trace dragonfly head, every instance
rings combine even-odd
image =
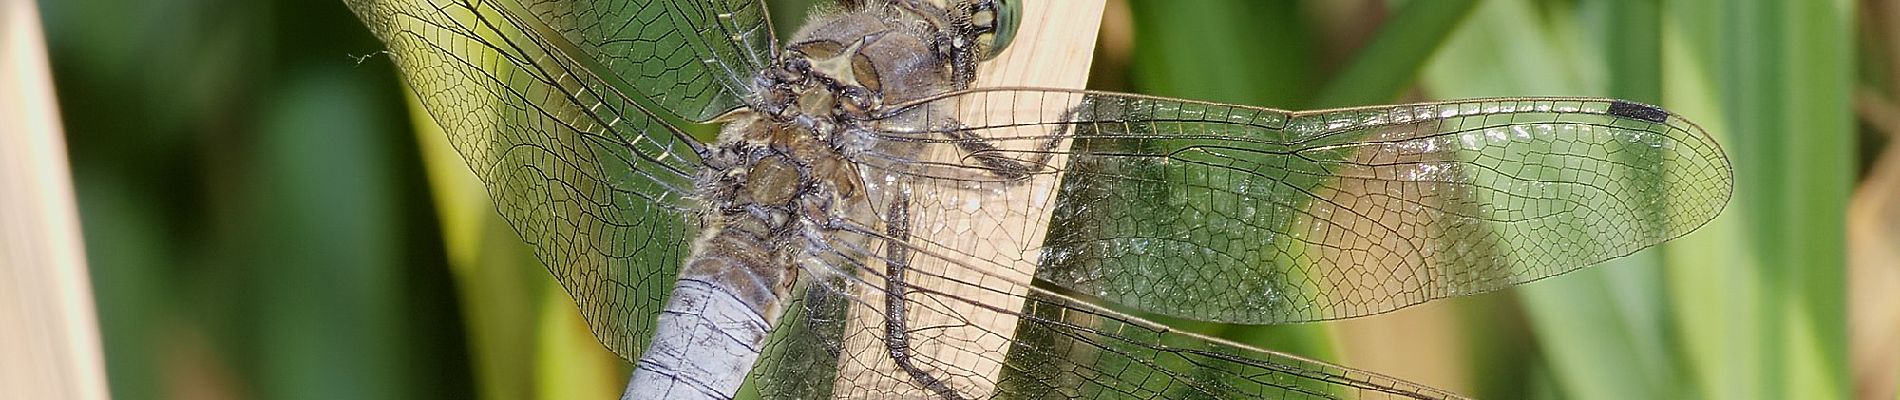
[[[956,86],[951,80],[952,60],[934,51],[941,39],[895,17],[904,14],[892,8],[813,16],[816,23],[799,32],[784,50],[782,61],[783,76],[771,79],[798,103],[795,111],[813,117],[845,116],[862,119],[886,105],[916,100]],[[976,56],[966,49],[964,55]],[[996,21],[986,18],[992,26]]]
[[[799,83],[798,93],[799,109],[808,115],[827,115],[835,111],[860,116],[881,105],[884,86],[875,61],[864,49],[888,33],[875,33],[847,42],[828,40],[812,40],[791,45],[789,57],[793,72],[802,76],[786,81]]]

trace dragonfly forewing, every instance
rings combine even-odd
[[[690,177],[701,168],[687,138],[630,100],[537,45],[497,9],[472,1],[415,2],[352,0],[346,2],[384,42],[409,86],[485,186],[497,209],[575,300],[596,336],[606,347],[627,359],[639,354],[653,330],[653,316],[660,308],[699,228]]]
[[[765,4],[757,0],[677,1],[663,0],[468,0],[507,6],[517,1],[524,12],[514,16],[518,22],[546,26],[554,34],[542,37],[543,41],[558,39],[572,46],[575,53],[600,64],[602,74],[634,85],[639,92],[676,116],[702,122],[745,104],[744,97],[755,92],[753,78],[772,63],[776,45]]]
[[[996,156],[1032,162],[1047,157],[1049,150],[1028,145],[1058,138],[1074,141],[1063,168],[1042,168],[1037,174],[1064,174],[1048,239],[1012,260],[972,260],[977,263],[1036,262],[1037,279],[1143,311],[1214,322],[1265,324],[1345,318],[1379,313],[1437,298],[1485,292],[1568,272],[1680,237],[1714,218],[1733,193],[1728,161],[1708,134],[1679,116],[1646,105],[1603,99],[1573,98],[1513,98],[1297,112],[1141,96],[1038,89],[980,89],[935,100],[966,103],[972,97],[1081,99],[1073,113],[1048,120],[967,121],[963,135],[887,132],[892,138],[977,137],[997,144]],[[911,174],[931,180],[989,166],[972,162],[961,165],[906,167]],[[1025,125],[1058,127],[1050,136],[1019,135]],[[987,211],[968,210],[947,220],[983,219]],[[957,139],[926,140],[936,147],[958,147]],[[1032,209],[1038,205],[1026,198],[1015,203]]]

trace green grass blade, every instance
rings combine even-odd
[[[1714,43],[1716,62],[1710,64],[1725,121],[1732,131],[1731,153],[1736,159],[1737,203],[1731,210],[1745,213],[1747,236],[1757,268],[1753,272],[1763,284],[1756,305],[1755,329],[1761,334],[1752,347],[1760,351],[1759,368],[1731,383],[1742,385],[1764,398],[1838,398],[1845,395],[1842,317],[1844,206],[1853,174],[1850,158],[1853,134],[1848,104],[1853,66],[1849,39],[1849,8],[1846,1],[1752,1],[1696,3],[1715,20],[1698,23],[1704,43]]]
[[[1737,195],[1722,215],[1696,233],[1672,243],[1672,250],[1666,253],[1669,296],[1681,347],[1674,353],[1687,373],[1685,386],[1702,398],[1744,399],[1761,397],[1752,383],[1761,375],[1762,351],[1757,345],[1762,339],[1760,304],[1766,283],[1759,274],[1758,260],[1747,244],[1749,215],[1740,205],[1751,200]],[[1714,70],[1721,64],[1712,35],[1706,35],[1719,20],[1714,9],[1722,0],[1672,1],[1665,13],[1665,106],[1696,120],[1718,140],[1738,166],[1749,161],[1736,152],[1737,138],[1724,114]]]
[[[1854,154],[1855,128],[1850,105],[1855,65],[1852,47],[1852,6],[1846,0],[1772,3],[1780,9],[1774,14],[1787,21],[1779,43],[1787,50],[1776,83],[1789,103],[1779,114],[1781,132],[1768,136],[1785,148],[1790,162],[1781,170],[1789,185],[1781,189],[1788,199],[1777,220],[1786,222],[1789,234],[1787,263],[1782,264],[1790,293],[1783,305],[1789,310],[1781,325],[1787,336],[1785,376],[1789,380],[1783,398],[1843,398],[1849,393],[1845,358],[1845,206],[1854,182],[1855,162],[1848,154]]]
[[[1130,75],[1134,88],[1140,93],[1263,106],[1290,107],[1305,103],[1316,89],[1316,51],[1310,29],[1298,2],[1264,2],[1243,0],[1175,2],[1130,2],[1135,28],[1136,47]],[[1184,323],[1190,330],[1209,331],[1275,350],[1323,359],[1335,358],[1325,324],[1229,327]]]
[[[1586,270],[1530,285],[1519,292],[1532,326],[1539,339],[1560,397],[1599,399],[1672,397],[1671,369],[1664,345],[1660,269],[1653,254],[1622,258]],[[1578,10],[1565,5],[1543,10],[1528,2],[1499,0],[1486,3],[1454,37],[1428,70],[1425,85],[1436,98],[1532,95],[1605,95],[1601,71],[1610,69],[1612,78],[1624,74],[1658,74],[1655,67],[1627,66],[1623,71],[1604,65],[1606,58],[1654,64],[1658,56],[1641,54],[1659,48],[1657,36],[1631,35],[1624,39],[1603,40],[1601,35],[1586,34],[1583,26],[1561,24],[1577,20]],[[1654,19],[1625,20],[1619,13],[1607,21],[1616,29],[1656,32]],[[1639,85],[1654,85],[1656,77],[1639,77],[1618,83],[1632,92]],[[1611,50],[1603,49],[1605,42],[1647,41],[1652,43]],[[1605,52],[1620,53],[1610,57],[1597,56]]]
[[[1360,105],[1389,101],[1413,85],[1419,71],[1479,3],[1475,0],[1408,1],[1384,22],[1377,33],[1308,105],[1312,108],[1327,108]]]

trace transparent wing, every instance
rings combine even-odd
[[[873,155],[862,163],[920,181],[911,195],[924,207],[950,210],[915,222],[926,247],[979,267],[1033,264],[1037,280],[1140,310],[1213,322],[1264,324],[1331,319],[1379,313],[1437,298],[1490,291],[1571,271],[1679,237],[1712,219],[1725,206],[1733,185],[1727,158],[1706,133],[1678,116],[1650,106],[1605,99],[1543,98],[1495,99],[1298,112],[1117,94],[1033,89],[992,89],[950,94],[890,115],[931,111],[928,102],[962,103],[958,124],[906,130],[886,129],[882,138],[928,148],[915,158]],[[1051,215],[1051,226],[1043,239],[985,233],[1020,216]],[[1054,196],[1009,190],[1010,184],[1060,174],[1060,188]],[[1026,105],[1070,111],[1040,114],[971,112],[971,107]]]
[[[650,337],[654,316],[667,295],[699,224],[688,196],[692,188],[690,177],[699,170],[693,139],[574,64],[540,46],[497,10],[473,1],[345,1],[385,44],[405,79],[485,186],[503,217],[536,250],[536,254],[573,297],[598,338],[611,349],[630,360]]]
[[[1118,305],[1193,319],[1243,322],[1308,320],[1368,314],[1451,294],[1469,293],[1556,274],[1677,236],[1709,219],[1726,201],[1729,184],[1726,162],[1704,134],[1656,108],[1611,101],[1574,99],[1516,99],[1299,113],[1125,95],[1033,89],[993,89],[954,94],[889,113],[874,149],[857,156],[880,217],[831,221],[822,241],[808,246],[825,267],[807,267],[801,294],[752,377],[753,388],[769,398],[1007,398],[1011,399],[1370,398],[1456,398],[1452,394],[1385,376],[1208,338],[1113,309]],[[1325,277],[1293,285],[1274,285],[1274,274]],[[907,212],[893,214],[892,198],[902,198]]]
[[[701,122],[741,105],[751,90],[751,80],[771,63],[775,41],[765,5],[760,0],[469,0],[495,3],[499,7],[511,6],[518,1],[526,12],[514,20],[525,26],[546,27],[542,39],[565,49],[571,44],[574,55],[585,55],[612,78],[632,84],[637,90],[677,116]]]
[[[887,243],[892,238],[853,224],[818,247],[833,250],[838,270],[857,273],[803,282],[749,379],[760,398],[810,399],[825,398],[872,399],[897,398],[1020,399],[1458,399],[1454,394],[1377,374],[1221,342],[1177,330],[994,275],[969,275],[968,270],[987,266],[962,263],[959,257],[927,252],[929,241]],[[899,297],[892,297],[888,261],[939,266],[909,269],[902,274],[907,286]],[[891,302],[901,298],[906,310],[900,314],[907,325],[893,327],[888,321]],[[892,259],[889,246],[907,248],[908,256]]]

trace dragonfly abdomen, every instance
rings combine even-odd
[[[623,399],[731,399],[760,356],[765,340],[785,310],[785,301],[800,272],[795,260],[810,258],[814,249],[825,248],[812,243],[808,232],[835,218],[843,218],[862,201],[862,189],[840,153],[811,132],[768,120],[763,114],[747,113],[725,127],[706,173],[699,177],[702,197],[708,201],[707,227],[684,264],[665,309],[659,314],[653,340],[636,364],[634,376]]]
[[[767,336],[783,311],[785,299],[796,276],[796,271],[776,255],[769,237],[771,230],[757,231],[757,225],[740,223],[709,231],[697,242],[694,255],[687,260],[666,306],[660,314],[653,340],[636,364],[632,380],[622,399],[731,399],[758,358]]]

